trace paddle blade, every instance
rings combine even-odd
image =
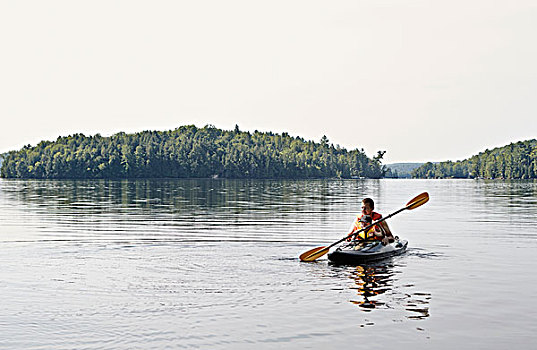
[[[427,192],[424,192],[422,193],[411,200],[407,203],[406,208],[406,209],[411,210],[412,210],[424,204],[429,201],[429,196]]]
[[[329,248],[322,246],[324,247],[317,247],[301,254],[299,257],[301,261],[308,262],[309,262],[313,261],[326,254],[329,250]]]

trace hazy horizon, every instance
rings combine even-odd
[[[368,1],[285,1],[255,2],[234,0],[225,2],[129,1],[34,1],[4,1],[0,3],[0,40],[3,50],[0,60],[0,153],[75,133],[111,135],[121,131],[129,133],[147,130],[171,130],[183,125],[194,124],[199,127],[209,124],[228,131],[238,124],[241,130],[283,132],[318,142],[324,134],[332,142],[348,149],[363,148],[371,157],[379,150],[386,150],[385,163],[461,160],[488,149],[536,138],[537,47],[533,43],[537,25],[537,3],[533,1],[497,2],[478,0],[448,2],[417,0],[402,3],[394,0]]]

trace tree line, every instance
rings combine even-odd
[[[513,179],[533,179],[537,178],[537,140],[533,140],[523,141],[496,148],[491,150],[487,150],[462,161],[449,161],[437,163],[427,163],[416,169],[412,173],[412,178],[462,178]]]
[[[286,178],[295,179],[318,178],[351,178],[355,177],[382,178],[387,170],[382,164],[382,158],[385,152],[380,151],[372,158],[367,157],[363,149],[349,150],[330,144],[325,135],[319,143],[291,136],[287,133],[277,134],[270,132],[247,132],[239,130],[237,125],[233,131],[222,130],[210,125],[200,128],[193,125],[186,125],[170,131],[145,131],[132,134],[120,133],[107,137],[77,134],[59,138],[55,141],[43,141],[35,146],[26,146],[19,150],[5,153],[0,172],[2,178],[67,179],[172,178],[204,178],[211,177],[234,178]]]

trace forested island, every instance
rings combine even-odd
[[[170,131],[146,131],[132,134],[120,133],[107,137],[78,134],[59,138],[55,141],[43,141],[35,146],[28,145],[19,150],[5,153],[0,172],[2,178],[64,179],[110,179],[143,178],[273,178],[305,179],[318,178],[382,178],[388,170],[382,164],[383,150],[370,159],[362,149],[347,150],[329,143],[325,135],[319,143],[291,136],[287,133],[277,134],[270,132],[247,132],[239,130],[237,125],[233,131],[222,130],[210,125],[200,128],[193,125],[186,125]]]
[[[533,140],[523,141],[485,151],[464,160],[455,162],[449,161],[437,163],[427,163],[416,169],[412,173],[412,178],[475,178],[498,179],[533,179],[537,178],[537,140]]]

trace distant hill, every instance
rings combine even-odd
[[[0,172],[1,176],[7,178],[72,179],[173,178],[280,178],[297,179],[320,178],[382,178],[386,170],[381,163],[384,152],[379,151],[376,156],[368,158],[362,149],[347,150],[330,144],[325,135],[318,143],[291,136],[287,133],[277,134],[270,132],[243,132],[236,125],[235,130],[222,130],[210,125],[200,128],[191,124],[168,131],[146,131],[133,134],[119,133],[110,137],[77,135],[60,137],[54,142],[44,141],[33,147],[29,145],[6,154]]]
[[[449,161],[437,163],[427,163],[412,171],[412,178],[484,178],[493,179],[497,178],[510,179],[533,179],[537,178],[537,140],[533,139],[527,141],[523,141],[485,151],[464,160],[455,162]]]
[[[389,169],[386,174],[386,177],[403,178],[411,178],[411,174],[413,170],[419,167],[425,163],[393,163],[391,164],[386,164],[385,166]]]

